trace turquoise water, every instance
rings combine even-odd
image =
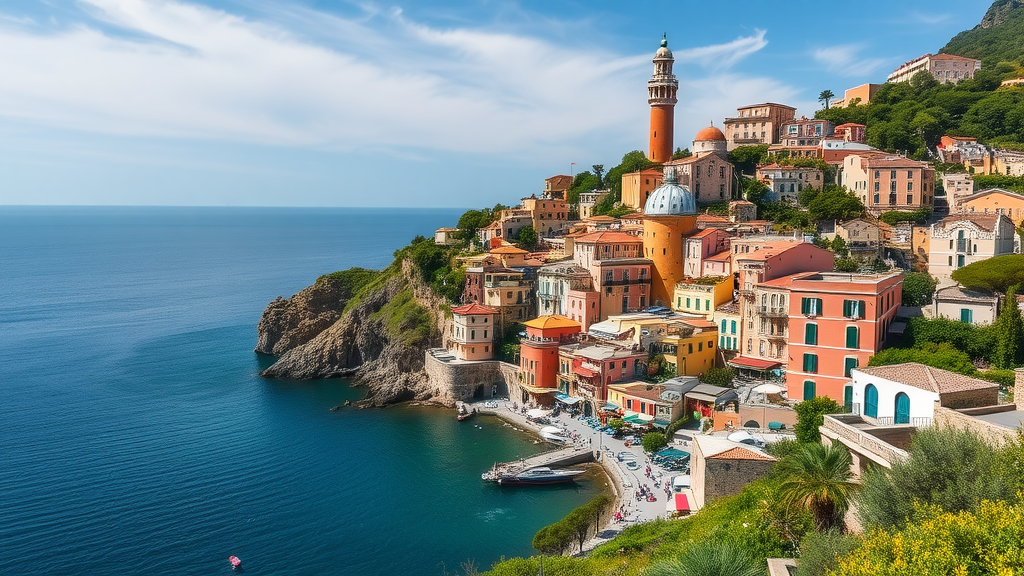
[[[369,411],[328,409],[362,393],[341,380],[303,382],[262,380],[257,374],[268,361],[252,353],[259,314],[271,298],[296,292],[323,273],[352,266],[382,267],[413,236],[456,221],[459,210],[418,211],[140,208],[6,208],[0,208],[0,574],[229,574],[227,555],[240,555],[249,574],[440,574],[471,558],[484,568],[500,557],[529,554],[532,533],[595,495],[604,482],[588,479],[575,486],[509,490],[483,484],[478,475],[493,462],[535,453],[539,447],[490,418],[458,423],[449,411],[409,406]]]

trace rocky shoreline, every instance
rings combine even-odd
[[[448,319],[447,304],[420,281],[412,263],[403,261],[379,273],[379,281],[358,294],[347,294],[342,286],[326,275],[290,298],[278,297],[267,305],[259,322],[255,352],[277,356],[277,361],[260,374],[266,378],[311,379],[352,377],[352,385],[368,388],[366,396],[356,404],[360,407],[380,407],[407,401],[427,402],[447,406],[455,404],[443,392],[432,387],[424,369],[424,358],[428,348],[441,346]],[[410,305],[426,311],[430,325],[418,327],[428,333],[425,337],[410,338],[404,325],[389,325],[389,304],[411,293]]]

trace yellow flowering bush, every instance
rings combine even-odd
[[[988,576],[1010,576],[1024,574],[1024,505],[1001,502],[984,501],[976,513],[963,512],[955,513],[944,512],[939,507],[917,507],[919,520],[900,530],[874,530],[866,535],[860,548],[839,560],[839,566],[832,574],[836,576],[861,576],[867,574],[882,576]]]

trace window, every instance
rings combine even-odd
[[[969,323],[973,323],[973,310],[966,308],[962,308],[960,312],[960,319],[962,322]]]
[[[914,182],[910,181],[908,182],[907,183],[907,191],[909,192],[913,191],[913,183]]]
[[[690,308],[691,306],[691,299],[688,297],[686,300],[686,308]]]
[[[908,194],[906,198],[906,204],[909,205],[913,204],[913,196],[912,194]]]
[[[805,298],[807,297],[801,299],[801,313],[807,315],[815,316],[822,314],[822,300],[819,298]]]
[[[805,325],[805,344],[813,345],[817,345],[817,325],[813,323],[809,323]]]
[[[814,381],[810,380],[804,381],[803,394],[803,400],[812,400],[815,396],[816,386]]]
[[[853,402],[852,403],[853,389],[850,385],[844,387],[844,407],[847,411],[851,411]]]
[[[844,376],[849,378],[851,375],[851,370],[858,367],[858,358],[853,358],[848,357],[844,359]]]
[[[730,321],[730,333],[732,334],[736,334],[736,322],[737,321],[734,320]]]
[[[705,300],[705,311],[710,311],[710,306],[711,302],[708,298],[708,300]]]
[[[811,354],[805,353],[803,356],[803,371],[809,373],[817,373],[817,369],[818,359],[816,354]]]
[[[727,321],[724,319],[722,319],[721,324],[721,332],[724,333],[726,332]]]
[[[865,301],[861,300],[844,300],[843,309],[843,316],[849,318],[864,318],[866,306]]]

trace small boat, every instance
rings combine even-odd
[[[231,555],[233,556],[229,556],[229,561],[231,565],[233,570],[241,570],[241,560],[237,556]]]
[[[473,414],[472,412],[468,412],[466,413],[461,413],[457,414],[457,419],[458,421],[462,421],[472,416]]]
[[[566,444],[570,442],[570,439],[563,430],[555,426],[545,426],[539,432],[540,436],[546,441],[557,444]]]
[[[585,470],[553,470],[547,467],[535,467],[516,474],[504,475],[497,479],[498,485],[541,485],[563,483],[574,481],[575,477],[585,473]]]
[[[457,405],[457,420],[462,421],[472,416],[476,412],[465,405],[467,404],[460,402]]]

